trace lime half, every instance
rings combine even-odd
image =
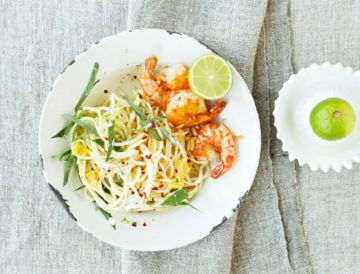
[[[231,89],[232,83],[232,75],[231,68],[228,62],[222,58],[216,55],[212,54],[207,54],[209,55],[204,55],[195,60],[195,61],[191,66],[189,72],[189,83],[192,91],[197,95],[205,99],[212,100],[220,98],[224,96]]]
[[[341,139],[345,137],[352,132],[355,125],[356,118],[355,113],[351,105],[346,101],[342,99],[338,98],[329,98],[323,101],[322,101],[315,106],[312,111],[310,117],[310,123],[312,128],[316,135],[325,140],[332,141]]]

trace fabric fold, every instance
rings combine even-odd
[[[253,69],[258,39],[265,14],[268,0],[213,1],[215,0],[189,1],[164,0],[158,1],[145,0],[147,1],[129,1],[129,8],[127,24],[128,30],[140,28],[159,28],[186,34],[197,39],[232,63],[244,78],[250,89],[252,89]],[[231,265],[236,218],[236,214],[207,237],[193,244],[174,250],[159,252],[140,252],[123,250],[122,261],[123,273],[230,273]]]

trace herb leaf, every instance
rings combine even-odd
[[[69,158],[71,153],[71,149],[69,150],[68,150],[64,152],[59,156],[59,160],[62,161],[62,160],[67,161]]]
[[[197,211],[201,212],[200,211],[200,210],[195,207],[191,204],[187,202],[184,201],[179,204],[181,205],[185,205],[189,206]]]
[[[162,134],[174,145],[178,144],[176,142],[176,141],[171,135],[168,131],[161,126],[159,126],[159,128]]]
[[[108,129],[109,143],[107,154],[106,157],[106,162],[108,161],[112,152],[114,139],[115,132],[114,128],[115,124],[115,121],[113,120],[111,121],[111,125]]]
[[[181,189],[175,192],[162,203],[161,205],[170,206],[174,206],[185,205],[189,206],[198,211],[199,211],[198,209],[188,202],[187,203],[188,198],[188,194],[185,190]]]
[[[97,211],[98,209],[103,215],[106,219],[107,220],[109,220],[110,217],[112,217],[112,214],[104,210],[100,207],[98,205],[96,202],[97,201],[93,201],[93,202]]]
[[[113,150],[117,152],[123,152],[124,150],[122,147],[118,146],[113,146]]]
[[[153,123],[159,122],[165,119],[165,117],[161,116],[157,117],[154,117],[156,118],[146,120],[142,120],[142,123],[141,124],[143,128],[147,128],[151,126],[152,126]]]
[[[91,140],[103,148],[105,147],[104,141],[102,139],[98,138],[98,139]]]
[[[185,190],[181,189],[175,192],[163,202],[162,201],[161,205],[170,206],[175,206],[183,204],[181,203],[188,199],[188,194]]]
[[[162,117],[156,117],[152,119],[148,119],[146,115],[141,111],[139,107],[134,104],[130,99],[125,96],[120,97],[125,100],[129,105],[136,113],[140,118],[143,121],[142,126],[145,128],[149,128],[149,130],[151,134],[157,141],[161,141],[163,140],[154,127],[154,125],[150,126],[149,125],[149,124],[161,121],[162,120],[166,118]],[[172,144],[176,145],[176,141],[174,139],[167,130],[166,130],[161,126],[159,126],[159,128],[162,133]]]
[[[76,112],[80,109],[81,105],[85,100],[94,86],[98,81],[95,80],[99,68],[99,64],[97,63],[98,62],[94,63],[93,69],[86,87],[81,96],[75,107],[75,112]],[[74,121],[69,121],[71,122],[67,122],[65,126],[58,132],[53,136],[50,138],[60,138],[66,136],[70,129],[74,124]]]
[[[124,217],[123,217],[121,221],[122,222],[127,224],[131,224],[131,222],[128,218]]]
[[[97,207],[98,211],[99,209],[103,215],[106,219],[107,220],[109,220],[110,217],[112,217],[111,213],[108,212],[99,207]]]
[[[73,190],[73,192],[75,192],[84,188],[85,186],[86,185],[82,185]]]
[[[124,186],[124,182],[122,178],[119,178],[119,180],[115,182],[114,183],[118,186],[123,187]]]
[[[159,117],[156,117],[152,119],[149,120],[152,122],[159,122],[165,119],[165,117],[161,116],[157,116]]]
[[[150,127],[149,130],[154,139],[158,141],[162,141],[163,139],[161,137],[153,127]]]
[[[70,120],[76,124],[84,128],[90,133],[96,135],[98,135],[96,128],[89,124],[79,119],[78,119],[71,115],[67,114],[65,114],[64,117]]]
[[[76,165],[76,157],[72,155],[71,155],[67,161],[65,163],[65,169],[64,173],[63,186],[65,186],[68,182],[69,176],[71,172],[71,171]]]
[[[121,98],[125,100],[129,105],[136,113],[140,118],[142,120],[146,120],[148,119],[145,114],[141,111],[139,107],[134,104],[129,98],[125,96],[121,96]]]
[[[96,76],[99,69],[99,63],[95,62],[91,73],[90,78],[80,98],[75,107],[75,112],[79,110],[82,104],[85,100],[96,83]]]
[[[56,159],[60,161],[67,161],[70,156],[71,152],[71,150],[67,150],[62,153],[58,155],[51,156],[51,158]]]
[[[64,128],[61,129],[61,130],[51,137],[52,138],[59,138],[64,137],[68,133],[70,129],[74,124],[72,121],[71,122],[67,122]]]

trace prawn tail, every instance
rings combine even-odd
[[[217,118],[217,117],[223,110],[226,106],[228,104],[224,101],[217,101],[211,105],[208,112],[202,113],[200,113],[189,118],[186,124],[186,126],[190,126],[202,124],[211,122],[212,121]]]
[[[154,71],[158,61],[156,56],[151,56],[147,58],[146,57],[145,63],[144,74],[145,74],[147,78],[152,77],[152,74]]]
[[[226,171],[228,169],[226,169],[224,164],[222,163],[220,164],[213,169],[211,170],[210,174],[211,178],[216,179],[223,175]]]
[[[212,118],[214,119],[223,111],[227,104],[227,102],[222,100],[218,100],[211,105],[209,109],[210,116],[214,117]]]

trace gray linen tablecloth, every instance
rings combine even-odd
[[[335,1],[287,0],[133,1],[98,1],[72,0],[54,1],[0,0],[1,25],[0,54],[0,205],[0,273],[360,273],[360,169],[357,163],[351,171],[343,170],[340,174],[333,172],[323,174],[289,161],[277,138],[271,114],[278,91],[291,74],[314,62],[340,62],[360,69],[360,0]],[[37,149],[38,122],[42,105],[54,79],[74,56],[101,38],[124,30],[145,27],[163,28],[185,33],[198,39],[232,62],[242,75],[253,92],[261,120],[262,134],[262,154],[257,177],[249,194],[243,202],[237,214],[205,239],[186,247],[164,252],[135,252],[109,246],[81,230],[68,216],[49,189],[42,175]]]

